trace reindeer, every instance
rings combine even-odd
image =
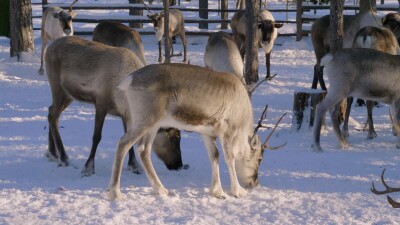
[[[388,14],[382,18],[382,22],[383,26],[391,30],[394,34],[397,39],[397,40],[400,45],[400,14],[398,13],[393,12]]]
[[[259,45],[264,49],[266,60],[266,67],[267,73],[266,77],[269,78],[271,77],[270,70],[270,55],[276,38],[278,34],[277,29],[282,27],[283,24],[275,22],[274,18],[271,13],[267,10],[260,10],[258,18],[258,29],[257,33],[259,40]],[[247,21],[245,11],[241,10],[234,14],[231,20],[231,27],[234,39],[241,53],[242,59],[244,59],[245,49],[245,41]]]
[[[393,33],[389,29],[385,28],[381,28],[370,26],[366,26],[359,30],[355,36],[353,42],[353,48],[369,48],[388,53],[394,55],[400,55],[400,49],[396,38]],[[373,108],[376,102],[368,100],[366,101],[367,111],[367,121],[363,130],[368,130],[367,139],[374,139],[377,135],[374,129],[372,114]],[[353,104],[353,97],[347,97],[347,107],[344,122],[342,129],[343,134],[347,137],[349,136],[348,127],[348,123],[352,102]]]
[[[142,42],[140,34],[135,30],[125,25],[118,22],[106,21],[107,22],[102,22],[97,25],[94,30],[93,35],[93,40],[104,44],[116,47],[124,47],[130,49],[133,53],[137,55],[143,65],[147,65],[145,57],[144,46]]]
[[[86,40],[73,36],[66,36],[58,39],[48,46],[45,58],[45,66],[52,93],[52,104],[49,108],[48,120],[49,124],[49,146],[47,155],[50,159],[54,158],[59,160],[59,166],[69,166],[69,160],[64,148],[58,128],[58,124],[60,115],[70,104],[74,99],[76,100],[95,104],[96,113],[95,116],[95,125],[91,152],[82,172],[82,176],[89,176],[94,174],[94,160],[97,147],[101,139],[101,135],[102,129],[106,115],[109,114],[121,117],[125,131],[131,123],[131,114],[127,113],[128,107],[128,103],[125,95],[120,90],[116,88],[117,84],[132,72],[144,66],[139,58],[129,50],[125,48],[118,48],[104,45],[100,43]],[[160,130],[157,134],[155,149],[156,153],[162,154],[166,151],[170,154],[166,167],[176,169],[181,168],[182,164],[180,152],[180,135],[168,130]],[[134,172],[139,172],[139,168],[133,153],[133,148],[129,155],[128,168]]]
[[[375,12],[365,12],[365,13],[354,15],[344,15],[343,20],[344,31],[343,44],[343,48],[351,48],[352,46],[354,37],[358,31],[362,28],[366,26],[385,27],[390,29],[395,35],[398,40],[400,37],[400,24],[398,21],[396,24],[396,18],[400,18],[399,14],[388,14],[380,20]],[[331,16],[327,15],[315,20],[311,28],[311,34],[312,42],[316,59],[316,64],[314,67],[314,74],[311,88],[316,89],[319,82],[321,89],[327,90],[325,83],[323,79],[323,67],[320,65],[321,59],[324,55],[330,52],[330,17]]]
[[[187,57],[187,42],[185,37],[184,20],[183,14],[180,10],[176,9],[169,9],[169,28],[168,39],[170,43],[172,43],[172,37],[173,37],[179,34],[183,45],[184,51],[184,57],[183,62],[186,63],[188,62]],[[162,49],[162,38],[164,35],[164,11],[154,14],[148,13],[147,17],[151,19],[153,23],[156,33],[156,37],[158,41],[159,49],[159,55],[158,62],[161,63],[162,61],[162,57],[161,53]],[[172,56],[181,56],[181,54],[173,55],[173,45],[172,48]]]
[[[400,97],[398,94],[400,91],[400,75],[400,56],[396,55],[392,55],[372,49],[358,48],[360,49],[342,49],[333,54],[328,54],[322,58],[321,63],[325,68],[330,84],[326,97],[317,107],[316,117],[314,127],[313,141],[312,148],[316,151],[322,151],[320,144],[320,134],[323,117],[328,110],[330,111],[333,129],[339,141],[341,147],[345,148],[349,145],[346,138],[341,132],[339,127],[338,114],[340,103],[344,98],[351,96],[390,104],[392,110],[395,114],[394,122],[398,123],[400,119]],[[400,149],[400,135],[398,135],[396,147]]]
[[[225,72],[231,73],[237,76],[244,84],[243,67],[243,62],[238,48],[232,36],[225,32],[220,31],[210,35],[206,47],[204,56],[204,60],[206,67],[210,68],[216,71]]]
[[[73,34],[72,18],[76,16],[76,12],[72,10],[72,6],[79,0],[76,0],[70,5],[68,10],[64,10],[59,7],[54,6],[47,8],[43,14],[42,20],[41,31],[41,40],[42,44],[41,51],[41,64],[37,74],[43,75],[44,71],[43,68],[43,64],[45,52],[45,49],[48,43],[57,39],[64,36],[72,36]]]
[[[238,183],[237,175],[245,187],[255,187],[258,183],[258,168],[263,156],[264,148],[276,149],[268,145],[269,136],[263,144],[260,143],[259,137],[256,132],[261,125],[261,120],[258,127],[253,128],[253,115],[251,102],[241,81],[231,74],[214,71],[207,68],[185,64],[155,64],[149,65],[134,72],[118,86],[126,95],[129,107],[128,113],[133,120],[127,126],[128,130],[119,141],[114,161],[108,195],[113,200],[121,197],[120,186],[120,180],[123,158],[133,144],[138,143],[138,150],[146,175],[155,192],[160,195],[167,195],[168,191],[160,181],[153,167],[150,157],[152,143],[157,131],[160,127],[171,126],[190,131],[195,131],[201,134],[205,145],[208,151],[212,169],[212,182],[210,191],[213,196],[220,198],[226,197],[221,185],[218,165],[219,153],[216,146],[216,137],[220,139],[226,163],[229,171],[231,183],[231,191],[234,196],[238,197],[246,195],[247,191]],[[265,109],[262,118],[265,118]]]

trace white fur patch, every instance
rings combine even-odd
[[[132,82],[133,79],[132,76],[128,76],[120,82],[117,86],[117,88],[123,91],[129,90],[128,89],[129,87]]]
[[[321,61],[320,65],[322,66],[326,66],[328,62],[329,63],[333,58],[333,55],[329,53],[325,55],[321,60]]]
[[[161,41],[164,33],[163,30],[160,29],[156,31],[156,36],[158,41]]]

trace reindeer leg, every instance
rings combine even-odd
[[[40,75],[43,75],[44,74],[44,70],[43,67],[44,63],[45,49],[47,42],[42,39],[41,55],[41,62],[40,67],[38,71],[39,76]]]
[[[341,105],[341,101],[338,102],[340,103],[336,103],[334,108],[331,108],[330,110],[332,125],[334,132],[342,148],[348,148],[349,145],[346,139],[341,133],[340,128],[339,117],[338,117],[340,110]]]
[[[265,54],[266,60],[266,69],[267,71],[266,78],[270,78],[271,77],[270,70],[270,56],[271,52]]]
[[[236,197],[240,197],[246,195],[247,195],[247,190],[242,187],[239,183],[237,176],[235,165],[235,161],[234,154],[235,150],[233,150],[234,146],[232,145],[232,141],[230,137],[224,137],[220,138],[221,142],[222,142],[222,146],[224,154],[224,158],[227,165],[230,177],[231,185],[231,193]]]
[[[92,146],[90,154],[87,160],[81,173],[83,177],[84,176],[90,176],[94,174],[95,174],[94,162],[97,149],[98,145],[101,140],[101,136],[102,130],[104,123],[105,118],[107,114],[106,108],[104,108],[99,105],[96,108],[95,121],[94,132],[92,140]]]
[[[352,104],[354,99],[352,98],[354,97],[348,97],[347,100],[347,104],[345,116],[343,124],[342,131],[344,137],[349,137],[349,133],[348,126],[349,118]]]
[[[316,89],[318,84],[318,80],[319,80],[318,78],[319,74],[318,76],[319,72],[319,66],[317,63],[314,67],[314,72],[312,84],[311,88],[314,89]]]
[[[373,107],[374,109],[375,101],[366,100],[367,112],[367,120],[365,126],[363,130],[365,130],[368,125],[368,132],[367,139],[372,139],[376,137],[377,137],[377,135],[374,129],[372,113]]]
[[[48,150],[45,155],[50,161],[57,161],[58,159],[58,155],[54,140],[52,135],[52,131],[49,125],[48,140]]]
[[[133,146],[132,146],[129,151],[128,166],[128,170],[132,171],[133,173],[140,174],[142,173],[142,169],[139,164],[135,156],[134,150]],[[126,134],[127,128],[126,123],[123,118],[123,123],[124,131]]]
[[[53,97],[53,102],[51,106],[49,108],[48,118],[49,126],[49,130],[51,131],[52,141],[50,140],[49,139],[49,144],[50,146],[52,142],[53,141],[56,147],[58,151],[59,161],[59,166],[69,166],[68,157],[65,151],[62,141],[58,128],[59,118],[63,110],[64,112],[65,108],[67,108],[72,101],[72,99],[67,96],[60,88],[58,92],[57,93],[53,93],[53,96],[57,96],[58,97]]]
[[[392,122],[397,132],[397,141],[396,146],[399,150],[400,148],[400,129],[399,125],[400,117],[400,101],[395,101],[397,102],[392,103],[391,108],[392,111],[391,112],[393,118],[394,118]]]
[[[184,63],[188,63],[187,54],[187,41],[185,37],[185,31],[183,26],[181,29],[180,36],[184,50],[184,57],[183,61]]]
[[[162,61],[162,52],[161,54],[162,50],[162,42],[160,41],[158,42],[159,50],[159,55],[158,62],[161,63]]]
[[[323,67],[319,67],[318,80],[320,84],[320,86],[322,90],[327,90],[323,77]]]
[[[153,128],[149,131],[139,140],[138,145],[138,150],[142,164],[143,164],[144,170],[149,181],[155,192],[156,193],[161,196],[168,195],[169,191],[165,188],[159,179],[151,161],[151,157],[150,156],[152,144],[156,136],[158,130],[158,126],[157,128]]]
[[[108,195],[109,199],[112,200],[118,199],[122,197],[120,189],[120,181],[121,173],[123,165],[123,161],[126,154],[133,145],[143,136],[144,132],[144,125],[140,126],[138,122],[139,126],[137,126],[132,130],[128,129],[126,133],[122,136],[118,144],[117,151],[116,151],[113,165],[112,169],[112,173],[109,186]]]
[[[226,195],[222,188],[221,181],[220,182],[219,163],[219,154],[218,150],[216,146],[216,139],[209,136],[203,135],[202,134],[203,141],[205,146],[208,151],[209,158],[211,163],[212,171],[212,179],[210,191],[213,196],[217,198],[226,198]]]

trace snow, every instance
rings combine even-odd
[[[124,167],[121,179],[122,200],[110,202],[106,196],[116,145],[123,132],[121,121],[116,117],[107,116],[96,158],[96,175],[82,178],[80,172],[89,154],[94,123],[93,105],[75,102],[62,114],[60,121],[60,132],[72,165],[68,167],[57,167],[57,163],[49,161],[45,156],[48,135],[47,108],[51,102],[51,93],[46,77],[38,75],[40,51],[40,34],[35,31],[35,47],[37,54],[26,62],[17,62],[9,57],[9,39],[0,37],[0,224],[230,224],[400,224],[400,211],[391,208],[385,197],[372,194],[370,190],[373,181],[378,189],[383,189],[379,177],[382,170],[386,168],[386,180],[392,186],[400,187],[399,150],[395,148],[396,139],[392,134],[387,105],[374,109],[375,126],[378,137],[372,140],[366,140],[366,132],[357,131],[366,120],[366,107],[353,107],[351,114],[349,149],[340,149],[327,117],[327,127],[321,135],[322,154],[311,150],[312,130],[306,127],[297,132],[292,127],[293,95],[295,91],[309,89],[315,61],[310,36],[297,43],[294,37],[279,37],[271,57],[272,73],[278,74],[273,80],[261,84],[253,95],[252,100],[256,123],[265,105],[269,105],[267,119],[263,123],[271,128],[283,113],[288,113],[271,139],[270,145],[278,145],[287,141],[287,145],[279,151],[266,151],[259,172],[260,185],[241,198],[230,196],[223,200],[210,197],[211,167],[199,134],[182,132],[182,157],[185,164],[189,164],[189,170],[168,171],[162,162],[153,154],[154,166],[164,186],[174,193],[172,196],[162,197],[155,195],[145,175],[133,174]],[[203,58],[207,36],[188,36],[188,56],[192,64],[204,65]],[[156,63],[158,52],[155,36],[143,36],[147,63]],[[229,194],[229,174],[222,157],[219,163],[223,188]],[[265,59],[261,49],[259,53],[261,79],[265,76]],[[182,47],[179,39],[175,47],[178,52]],[[400,194],[392,193],[394,199],[400,200]],[[262,137],[266,136],[270,130],[262,130]],[[182,58],[173,58],[173,62],[180,62]]]

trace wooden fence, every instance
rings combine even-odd
[[[123,23],[127,23],[143,34],[154,34],[154,30],[150,27],[144,28],[138,28],[144,23],[150,23],[151,21],[147,16],[143,16],[143,11],[147,13],[147,9],[143,4],[128,3],[99,4],[90,4],[78,3],[73,6],[74,10],[78,11],[78,15],[74,18],[74,22],[94,25],[103,21],[115,21]],[[280,36],[297,36],[299,41],[303,35],[309,35],[311,27],[313,21],[325,14],[329,14],[329,5],[316,5],[299,1],[296,8],[267,9],[273,13],[294,13],[293,19],[286,18],[286,20],[276,20],[280,23],[297,25],[294,33],[279,33]],[[189,8],[182,6],[170,6],[170,8],[178,9],[184,12],[189,12],[189,16],[185,16],[185,24],[198,24],[199,29],[185,31],[189,35],[207,35],[222,29],[209,29],[208,24],[229,24],[232,18],[222,19],[223,13],[232,13],[238,11],[235,9],[225,9],[227,10],[217,9]],[[47,8],[53,6],[58,6],[67,10],[70,4],[57,4],[53,3],[47,4],[47,0],[43,0],[43,3],[31,3],[36,5],[41,4],[43,12]],[[376,5],[378,11],[397,11],[400,6],[393,4],[389,5]],[[355,5],[344,5],[344,14],[354,14],[359,11],[359,6]],[[118,13],[118,15],[106,16],[103,14],[89,13],[98,10],[106,12],[112,10],[123,10],[125,13]],[[94,28],[75,28],[75,34],[80,35],[91,35]],[[150,4],[146,6],[152,11],[159,11],[163,10],[163,6]],[[208,17],[208,13],[218,13],[220,17],[216,16]],[[135,15],[131,12],[139,12],[140,15]],[[33,18],[40,18],[42,15],[37,15]],[[34,27],[35,30],[39,30],[41,27]],[[229,28],[223,31],[230,32]]]

